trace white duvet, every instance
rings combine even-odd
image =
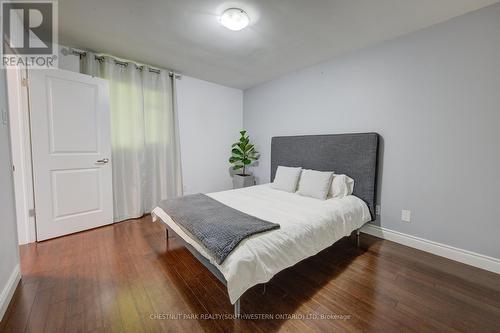
[[[189,236],[159,207],[155,208],[152,213],[154,221],[160,220],[165,223],[181,237],[220,270],[226,280],[230,300],[233,305],[246,290],[257,284],[267,282],[276,274],[286,268],[292,266],[300,261],[317,253],[328,247],[341,238],[349,235],[371,219],[368,207],[362,200],[352,195],[341,198],[322,200],[302,196],[273,189],[268,184],[234,190],[206,194],[212,198],[226,205],[261,219],[280,224],[281,228],[252,236],[242,241],[225,260],[222,264],[218,265],[214,259],[201,244]]]

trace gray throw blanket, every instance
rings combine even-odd
[[[279,228],[279,224],[268,222],[249,215],[225,205],[203,194],[195,194],[173,199],[163,200],[159,205],[172,219],[173,221],[186,230],[207,248],[215,258],[218,264],[221,264],[236,246],[243,240],[255,234]]]

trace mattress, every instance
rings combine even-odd
[[[352,195],[341,198],[333,198],[326,200],[319,200],[273,189],[269,184],[265,184],[241,189],[210,193],[206,195],[224,204],[248,214],[267,221],[280,224],[280,228],[252,236],[242,241],[232,252],[220,266],[204,247],[184,231],[159,207],[155,208],[152,213],[153,221],[162,221],[216,267],[226,279],[228,292],[231,303],[234,304],[245,291],[255,285],[269,281],[274,275],[306,258],[316,254],[342,238],[349,235],[371,219],[371,215],[367,206],[362,200]]]

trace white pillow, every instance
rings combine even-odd
[[[333,172],[324,172],[304,169],[301,174],[297,192],[298,194],[324,200],[326,199],[332,182]]]
[[[278,166],[274,180],[271,186],[272,188],[288,192],[295,192],[296,190],[299,179],[302,169],[301,167],[290,167]]]
[[[333,175],[333,179],[331,184],[329,196],[335,198],[341,198],[352,194],[353,192],[354,184],[354,180],[346,175],[343,174],[339,175],[335,175],[337,174]]]

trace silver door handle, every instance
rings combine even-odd
[[[104,159],[97,160],[96,163],[97,164],[106,164],[110,161],[109,160],[108,158],[104,158]]]

